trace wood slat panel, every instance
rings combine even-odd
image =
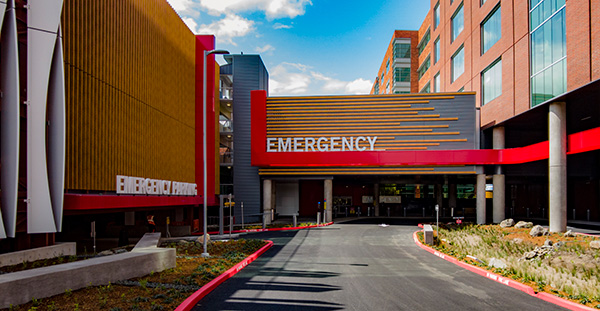
[[[114,191],[116,174],[181,181],[194,182],[195,88],[195,37],[165,0],[123,1],[98,0],[92,1],[65,0],[61,24],[64,34],[65,72],[67,99],[67,160],[65,187],[70,190]]]

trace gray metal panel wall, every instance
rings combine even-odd
[[[250,92],[253,90],[268,90],[268,73],[259,55],[230,55],[225,58],[232,59],[233,86],[234,94],[233,98],[234,160],[233,172],[234,186],[234,193],[237,207],[235,210],[236,222],[240,222],[241,212],[239,205],[243,201],[245,215],[256,215],[261,213],[261,190],[260,179],[258,173],[258,168],[251,166],[251,97]],[[257,221],[261,219],[257,216],[253,217],[245,217],[245,221]]]

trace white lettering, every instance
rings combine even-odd
[[[339,143],[336,142],[336,140],[340,140],[340,137],[331,137],[331,143],[330,141],[331,149],[329,150],[334,151],[340,151],[340,148],[336,148],[335,145],[336,147]]]
[[[349,141],[348,138],[344,137],[342,137],[342,151],[345,151],[346,146],[348,149],[348,151],[353,151],[353,146],[354,140],[353,136],[352,138],[351,136]]]
[[[375,138],[374,136],[372,140],[371,137],[367,137],[367,139],[370,145],[370,150],[372,151],[374,150],[374,146],[377,139],[377,136],[375,136]]]
[[[296,137],[293,140],[293,151],[296,152],[300,152],[304,150],[300,149],[299,148],[300,144],[300,140],[301,140],[304,138]]]
[[[287,139],[286,137],[285,144],[283,138],[278,138],[278,151],[281,152],[291,151],[291,138],[288,137]]]
[[[314,147],[315,141],[315,139],[311,137],[309,137],[305,139],[305,152],[306,150],[308,153],[309,146],[312,151],[315,151]]]
[[[126,181],[127,177],[122,175],[117,175],[116,178],[116,190],[117,194],[126,193]]]
[[[376,151],[375,146],[379,137],[375,136],[343,137],[339,137],[289,137],[267,138],[267,152],[286,152],[333,151],[366,151],[364,150]],[[275,144],[277,144],[277,148],[275,148]]]
[[[267,138],[267,152],[273,152],[276,150],[270,149],[275,146],[275,138]]]
[[[356,148],[358,151],[362,151],[366,150],[366,147],[360,147],[359,143],[362,139],[362,141],[366,141],[365,137],[361,136],[359,136],[358,138],[357,136],[356,143]]]
[[[116,175],[116,192],[119,194],[136,194],[159,195],[197,195],[197,185],[194,183],[179,182],[157,179],[134,177],[120,175]]]
[[[317,141],[317,149],[320,151],[328,151],[328,147],[327,145],[323,145],[325,147],[322,147],[322,143],[322,142],[327,140],[327,138],[325,137],[320,137]]]

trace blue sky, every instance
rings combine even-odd
[[[394,30],[418,30],[429,9],[429,1],[385,0],[378,1],[302,0],[168,0],[193,32],[197,34],[215,34],[217,38],[217,48],[229,50],[233,54],[260,54],[269,72],[270,80],[270,95],[364,94],[369,92]]]

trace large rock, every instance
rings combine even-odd
[[[568,230],[568,231],[564,233],[564,237],[576,237],[576,234],[571,231],[573,230]]]
[[[533,227],[533,223],[531,222],[519,221],[515,226],[515,228],[531,228]]]
[[[593,249],[600,249],[600,240],[595,240],[590,242],[589,247]]]
[[[536,225],[531,229],[530,234],[532,237],[536,237],[544,235],[546,231],[546,229],[539,225]]]
[[[492,267],[501,269],[505,269],[507,268],[507,264],[501,259],[491,258],[488,264],[488,267]]]
[[[504,220],[500,223],[500,227],[504,228],[511,227],[515,225],[515,221],[513,219],[509,218]]]

